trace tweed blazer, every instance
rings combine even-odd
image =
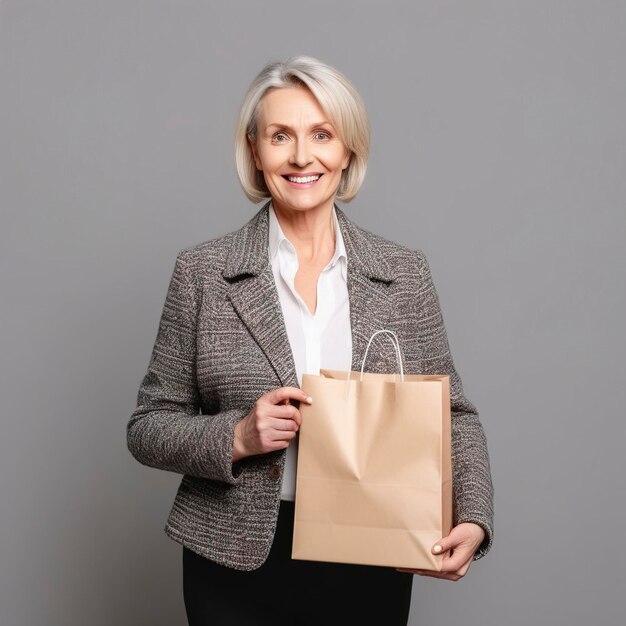
[[[232,464],[232,449],[235,425],[246,415],[260,396],[280,386],[298,386],[294,361],[268,255],[269,201],[241,229],[178,252],[148,368],[139,388],[137,402],[127,426],[127,446],[134,457],[144,465],[183,474],[165,529],[167,535],[195,552],[225,566],[241,570],[255,570],[266,560],[273,540],[279,507],[286,450],[248,457]],[[461,380],[454,367],[438,299],[427,260],[421,251],[410,249],[360,228],[335,206],[347,253],[347,274],[352,340],[352,370],[359,370],[367,342],[374,332],[385,327],[397,333],[402,349],[406,374],[448,374],[450,378],[452,426],[453,523],[475,522],[487,533],[473,559],[482,558],[490,548],[493,536],[493,491],[486,439],[476,408],[464,395]],[[397,372],[395,350],[386,336],[379,334],[369,353],[365,371]]]

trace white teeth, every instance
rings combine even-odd
[[[316,175],[314,176],[298,177],[292,176],[288,176],[288,180],[292,182],[301,183],[308,183],[316,181],[320,178],[320,175]]]

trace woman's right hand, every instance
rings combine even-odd
[[[290,403],[290,399],[311,403],[312,399],[301,389],[294,387],[282,387],[270,391],[259,398],[246,417],[241,420],[235,427],[233,444],[233,463],[247,456],[262,454],[286,448],[295,437],[301,423],[301,416],[298,408]]]

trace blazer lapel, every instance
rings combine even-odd
[[[267,358],[283,386],[298,386],[295,365],[268,254],[269,214],[269,201],[251,220],[235,233],[222,275],[230,282],[229,297],[238,315]]]
[[[344,240],[348,260],[347,269],[347,283],[349,298],[352,341],[352,351],[351,370],[360,371],[368,341],[374,332],[386,328],[393,308],[393,300],[390,290],[390,286],[394,279],[394,274],[377,242],[380,238],[358,227],[349,220],[343,211],[335,205],[336,212]],[[365,370],[370,372],[373,361],[369,361],[370,369],[366,365]]]
[[[233,235],[233,240],[222,274],[230,284],[229,297],[238,315],[267,358],[283,386],[298,386],[295,364],[268,255],[269,201],[257,213],[252,219]],[[347,283],[350,306],[352,345],[351,369],[355,371],[360,370],[365,348],[370,337],[375,331],[385,327],[391,308],[388,286],[393,280],[392,271],[376,242],[375,236],[360,229],[349,221],[344,212],[335,205],[337,215],[347,254]]]

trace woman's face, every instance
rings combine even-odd
[[[264,95],[259,106],[256,142],[250,142],[257,168],[262,171],[274,205],[279,211],[303,211],[327,207],[330,211],[341,179],[342,171],[348,166],[349,152],[312,93],[304,87],[295,86],[290,88],[271,89]]]

